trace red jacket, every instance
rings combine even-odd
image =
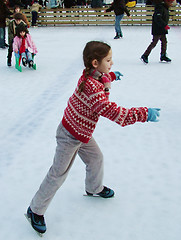
[[[83,92],[79,93],[78,87],[81,82],[85,80],[84,73],[83,73],[73,94],[69,99],[67,106],[64,112],[64,115],[62,121],[63,126],[71,133],[74,137],[82,142],[87,143],[91,138],[95,128],[100,116],[105,117],[119,124],[123,127],[127,125],[133,124],[136,122],[144,122],[147,120],[148,110],[146,107],[132,108],[130,109],[118,106],[115,102],[110,102],[106,96],[104,90],[104,85],[100,81],[93,78],[93,77],[89,76],[86,82]],[[110,75],[115,77],[115,75],[111,73]]]

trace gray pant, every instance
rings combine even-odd
[[[97,193],[103,190],[102,180],[103,178],[103,156],[97,144],[93,138],[86,144],[81,142],[75,138],[64,128],[62,124],[59,124],[57,131],[57,146],[53,164],[49,170],[39,189],[32,200],[30,206],[33,212],[39,215],[44,215],[44,214],[56,192],[64,182],[73,163],[77,153],[86,165],[86,173],[85,188],[87,192],[93,193]]]

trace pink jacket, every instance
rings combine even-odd
[[[37,54],[37,52],[38,52],[36,47],[32,39],[30,34],[26,34],[26,38],[25,45],[26,49],[28,49],[28,51],[32,53]],[[17,35],[14,39],[13,44],[13,51],[18,52],[21,46],[22,42],[22,38],[19,38]]]

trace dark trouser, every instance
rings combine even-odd
[[[38,12],[34,11],[32,11],[32,26],[35,26],[36,24],[36,23],[38,16]]]
[[[0,47],[4,47],[5,45],[5,26],[4,28],[0,28]]]
[[[154,35],[151,43],[148,47],[144,53],[145,56],[148,56],[152,50],[157,44],[160,39],[161,43],[161,54],[166,54],[167,44],[167,40],[166,35]]]
[[[8,53],[7,57],[9,62],[11,62],[12,55],[13,49],[13,39],[12,42],[9,43]]]

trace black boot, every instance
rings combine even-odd
[[[148,56],[147,56],[143,54],[141,57],[141,60],[146,64],[148,64]]]
[[[11,58],[8,57],[7,60],[7,66],[9,66],[10,68],[11,64]]]
[[[120,38],[120,34],[118,33],[116,33],[116,37],[115,35],[114,39],[119,39]]]
[[[29,68],[32,68],[34,63],[33,63],[32,59],[29,63]]]
[[[34,229],[38,232],[41,233],[45,233],[46,231],[46,226],[45,222],[44,217],[43,215],[38,215],[32,212],[31,208],[29,207],[27,211],[27,217],[31,220],[31,224]]]
[[[161,54],[160,61],[172,62],[171,61],[171,59],[166,56],[166,54]]]
[[[25,57],[23,57],[22,59],[22,63],[26,68],[27,65],[27,61]]]
[[[99,196],[103,198],[110,198],[114,196],[114,191],[111,189],[105,186],[104,186],[103,190],[100,192],[95,194],[87,192],[86,190],[86,192],[88,196],[95,196],[95,195]]]

